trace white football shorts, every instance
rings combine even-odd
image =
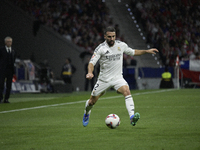
[[[112,87],[117,91],[119,88],[125,85],[129,86],[128,85],[128,84],[124,78],[116,78],[118,79],[114,79],[108,82],[104,82],[100,80],[97,80],[97,81],[92,91],[91,95],[93,96],[97,96],[105,92],[106,92],[106,90]]]

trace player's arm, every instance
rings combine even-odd
[[[101,48],[100,50],[101,46],[100,44],[95,50],[92,56],[88,65],[88,72],[86,76],[87,79],[91,79],[94,77],[93,70],[94,72],[94,67],[97,62],[99,59],[101,55]]]
[[[142,55],[147,53],[152,54],[156,54],[156,52],[160,52],[155,48],[151,48],[153,49],[143,50],[136,50],[135,48],[135,55],[137,56],[138,55]]]
[[[91,63],[89,63],[88,66],[88,72],[86,76],[87,79],[92,79],[94,77],[93,73],[94,69],[94,65]]]

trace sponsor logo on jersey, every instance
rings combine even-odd
[[[106,59],[110,59],[108,60],[111,61],[120,60],[120,59],[122,55],[120,52],[119,54],[115,54],[107,56],[106,55]]]

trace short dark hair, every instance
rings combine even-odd
[[[105,34],[108,32],[115,32],[115,28],[111,26],[107,27],[104,31],[104,35]]]

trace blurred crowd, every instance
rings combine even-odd
[[[84,48],[86,51],[90,52],[95,49],[97,45],[103,41],[103,31],[105,27],[110,25],[114,25],[112,17],[110,17],[109,12],[109,8],[100,0],[43,0],[13,0],[14,3],[21,8],[26,12],[34,17],[36,20],[34,24],[34,33],[36,36],[40,24],[48,26],[52,28],[63,36],[63,37],[79,46]],[[115,25],[118,31],[119,31],[118,26],[119,25]],[[119,33],[116,35],[119,36]]]
[[[196,0],[135,0],[130,0],[133,13],[138,23],[142,25],[142,27],[146,34],[147,44],[151,44],[160,50],[160,55],[163,65],[173,66],[177,55],[178,55],[180,59],[200,59],[200,2]],[[119,25],[113,23],[113,20],[109,13],[109,9],[102,0],[26,0],[12,0],[15,4],[23,9],[27,13],[35,18],[34,27],[34,33],[36,36],[40,25],[42,24],[50,27],[59,33],[68,40],[81,47],[86,51],[83,54],[92,54],[97,45],[103,41],[103,31],[105,27],[111,25],[116,27],[117,39],[124,41],[124,37],[120,33]],[[133,59],[128,58],[125,54],[124,58],[128,65]]]
[[[198,0],[131,0],[131,7],[136,20],[140,24],[147,35],[147,43],[152,45],[160,50],[160,55],[163,65],[174,66],[176,57],[179,56],[179,58],[183,60],[188,59],[200,59],[200,1]]]
[[[109,9],[106,5],[106,3],[101,0],[11,0],[14,4],[18,6],[30,15],[34,17],[35,19],[33,27],[33,32],[36,37],[38,31],[41,24],[48,26],[63,36],[63,37],[72,42],[80,47],[82,47],[84,51],[80,55],[81,58],[83,58],[87,55],[92,55],[94,50],[100,43],[104,41],[103,30],[108,26],[114,26],[116,30],[116,39],[118,40],[125,41],[124,35],[120,33],[119,25],[114,23],[112,17],[110,16]],[[131,65],[136,65],[136,61],[130,56],[124,55],[124,67]]]

